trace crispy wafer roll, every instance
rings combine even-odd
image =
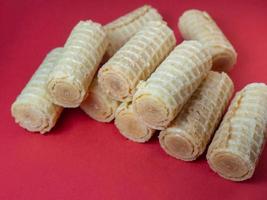
[[[70,35],[64,47],[64,51],[58,63],[49,76],[48,83],[48,90],[52,97],[52,101],[56,104],[65,107],[78,107],[83,100],[86,96],[86,93],[100,62],[105,51],[107,46],[107,42],[106,35],[103,29],[100,24],[89,21],[81,21],[75,26]]]
[[[62,107],[56,105],[52,103],[50,96],[46,90],[46,86],[48,75],[55,65],[63,50],[62,48],[56,48],[49,53],[44,60],[20,94],[12,105],[11,109],[12,115],[17,123],[22,127],[28,130],[28,131],[44,133],[50,131],[54,126],[62,111]]]
[[[115,52],[125,44],[143,25],[149,21],[151,21],[162,20],[162,19],[161,15],[157,12],[157,10],[152,7],[148,5],[145,5],[111,22],[104,26],[105,31],[106,31],[109,42],[109,45],[107,49],[106,56],[109,57],[113,56]]]
[[[148,79],[148,80],[142,83],[133,98],[133,103],[134,109],[143,121],[151,128],[161,130],[165,129],[176,116],[189,98],[197,88],[201,82],[206,76],[212,65],[212,60],[208,50],[199,41],[185,41],[177,46]]]
[[[84,100],[80,106],[81,109],[92,118],[100,122],[109,122],[113,120],[115,116],[115,112],[118,106],[119,106],[119,102],[111,99],[101,88],[97,80],[97,77],[95,77],[91,85],[90,85],[87,98]]]
[[[167,129],[160,132],[159,139],[161,147],[165,150],[166,153],[178,159],[189,161],[194,160],[203,153],[213,134],[233,93],[233,83],[229,77],[224,73],[213,72],[211,71],[183,108],[179,115],[175,118]]]
[[[133,94],[136,86],[140,80],[145,80],[155,69],[158,65],[168,54],[172,50],[174,46],[176,41],[172,30],[168,27],[166,23],[161,21],[150,21],[118,51],[99,71],[98,75],[101,86],[107,94],[109,94],[112,98],[120,101],[131,100]]]
[[[242,181],[251,178],[253,174],[261,152],[263,149],[265,143],[267,123],[267,88],[266,84],[254,83],[246,86],[244,89],[237,93],[230,106],[226,114],[209,147],[207,155],[208,162],[210,167],[221,176],[232,181]]]
[[[178,25],[181,33],[184,39],[195,40],[201,41],[205,45],[210,48],[211,53],[213,58],[213,70],[222,71],[229,71],[236,62],[237,54],[235,50],[229,41],[220,29],[215,22],[207,12],[205,12],[193,9],[194,10],[189,10],[184,12],[182,16],[179,19]]]
[[[155,131],[155,130],[148,127],[141,121],[133,110],[133,108],[131,102],[123,102],[119,107],[116,112],[115,123],[116,126],[119,130],[122,135],[130,140],[135,141],[133,142],[138,142],[142,143],[148,141],[153,135]]]

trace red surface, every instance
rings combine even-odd
[[[265,149],[255,174],[251,180],[240,183],[231,182],[223,179],[211,171],[203,157],[193,163],[187,163],[173,159],[165,154],[160,148],[156,137],[146,144],[137,144],[124,139],[115,128],[113,124],[104,124],[96,122],[90,119],[78,109],[65,110],[56,127],[52,132],[44,136],[36,134],[29,134],[15,123],[10,114],[10,106],[48,51],[53,48],[63,44],[73,26],[80,20],[89,18],[102,23],[106,23],[115,18],[139,6],[144,5],[144,1],[98,1],[83,0],[70,1],[40,0],[7,1],[1,0],[0,5],[0,86],[0,117],[0,200],[60,200],[95,199],[189,199],[246,199],[261,200],[267,198],[267,148]],[[178,42],[182,41],[175,23],[185,9],[194,8],[207,10],[216,20],[234,45],[238,53],[238,63],[230,74],[238,90],[250,82],[267,82],[267,44],[266,40],[267,30],[267,5],[266,1],[176,1],[166,0],[162,1],[146,1],[160,11],[171,27],[175,30]]]

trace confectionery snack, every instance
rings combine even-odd
[[[178,25],[181,35],[186,40],[176,46],[176,39],[173,31],[162,18],[156,9],[148,5],[145,5],[103,26],[90,20],[79,22],[72,30],[63,48],[56,48],[49,52],[37,70],[11,106],[11,114],[19,125],[31,132],[46,133],[54,127],[60,115],[64,108],[74,108],[78,107],[94,120],[101,122],[110,122],[114,119],[115,126],[124,137],[134,142],[145,143],[159,130],[159,143],[163,150],[169,155],[177,159],[188,161],[193,161],[203,154],[208,147],[206,158],[211,169],[224,178],[234,181],[242,181],[252,177],[265,144],[267,131],[267,85],[263,83],[251,83],[236,94],[223,118],[223,115],[234,91],[234,84],[226,73],[233,67],[237,59],[237,54],[233,46],[215,22],[207,12],[194,9],[185,11],[179,19]]]
[[[233,92],[233,83],[227,74],[210,71],[208,75],[191,97],[182,110],[167,129],[160,132],[159,138],[160,144],[166,153],[178,159],[186,161],[190,161],[194,160],[204,152],[216,128],[219,123]]]
[[[139,31],[142,26],[149,21],[153,21],[162,20],[162,16],[158,13],[156,9],[148,5],[143,5],[145,6],[140,7],[129,13],[109,23],[104,26],[105,31],[106,31],[109,42],[109,43],[106,54],[106,59],[109,58],[114,55],[116,51],[122,47],[137,31]]]
[[[267,86],[262,83],[253,83],[246,86],[246,87],[236,94],[218,130],[217,130],[208,150],[207,157],[208,163],[211,168],[221,176],[227,179],[235,181],[242,181],[251,178],[255,170],[256,165],[265,143],[267,124]]]
[[[95,77],[89,89],[87,98],[84,100],[80,106],[81,109],[92,118],[97,121],[102,122],[110,122],[114,119],[116,110],[119,105],[119,102],[112,99],[102,90],[97,80],[97,77]]]
[[[65,44],[63,53],[59,60],[57,64],[50,74],[48,80],[48,90],[52,98],[52,101],[56,104],[65,107],[78,107],[85,98],[90,84],[99,66],[99,64],[104,54],[108,44],[105,32],[100,24],[92,22],[91,20],[87,21],[80,21],[74,28]]]
[[[59,58],[62,54],[63,50],[62,48],[56,48],[49,53],[34,74],[15,101],[12,105],[11,109],[12,115],[17,123],[22,127],[32,132],[36,132],[45,133],[49,131],[53,128],[63,109],[63,108],[52,103],[51,98],[46,89],[46,84],[48,76],[50,72],[55,66]]]
[[[194,9],[183,12],[183,15],[179,19],[178,25],[181,34],[184,39],[189,40],[197,40],[201,42],[209,48],[213,59],[213,70],[220,71],[229,71],[233,66],[236,62],[237,54],[235,50],[232,45],[221,30],[216,23],[207,12]]]
[[[148,127],[141,121],[133,110],[133,108],[131,102],[125,102],[120,105],[116,112],[115,123],[116,126],[119,130],[122,135],[130,140],[135,141],[133,142],[138,142],[142,143],[148,141],[153,135],[155,131],[155,130]]]
[[[212,65],[212,58],[207,48],[197,41],[184,41],[173,50],[170,54],[160,65],[152,75],[145,81],[139,84],[138,89],[133,98],[133,102],[134,110],[145,123],[151,128],[161,130],[165,129],[176,116],[193,93],[207,75]]]
[[[130,101],[137,85],[141,80],[146,80],[159,64],[168,54],[172,50],[175,45],[176,40],[173,31],[167,26],[166,22],[160,21],[150,21],[139,31],[120,49],[116,53],[108,62],[103,65],[99,71],[98,75],[100,84],[103,90],[113,99],[120,101]]]

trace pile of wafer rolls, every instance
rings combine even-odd
[[[122,136],[132,141],[142,143],[149,141],[155,134],[159,134],[159,143],[165,153],[176,159],[186,161],[194,161],[207,150],[207,160],[211,169],[225,179],[236,181],[241,181],[251,178],[258,162],[265,143],[267,124],[267,85],[263,83],[251,83],[235,94],[231,103],[235,85],[227,73],[233,68],[237,59],[237,54],[233,46],[213,19],[207,12],[194,9],[186,11],[179,17],[178,26],[184,41],[177,45],[174,33],[157,10],[149,5],[145,5],[103,26],[91,20],[81,21],[73,28],[63,47],[56,48],[50,51],[12,105],[11,110],[12,115],[20,126],[32,132],[47,133],[54,127],[63,109],[80,107],[90,118],[100,122],[114,122]]]

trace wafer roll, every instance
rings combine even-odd
[[[254,83],[246,86],[244,89],[237,93],[230,106],[219,128],[216,132],[208,151],[207,156],[209,166],[222,177],[234,181],[242,181],[251,178],[255,170],[256,165],[259,159],[260,154],[262,151],[265,143],[267,123],[267,86],[262,83]]]
[[[141,121],[133,110],[133,108],[131,102],[123,102],[119,107],[116,112],[115,123],[116,126],[119,130],[122,135],[130,140],[135,141],[133,142],[138,142],[142,143],[148,141],[153,135],[155,131],[154,129],[149,128]]]
[[[210,48],[210,51],[212,55],[213,61],[213,70],[220,71],[229,71],[236,62],[237,54],[235,50],[229,41],[220,29],[215,22],[207,12],[205,12],[193,9],[193,10],[184,11],[183,15],[179,18],[179,22],[178,24],[181,34],[184,39],[201,41],[203,44]]]
[[[58,63],[49,76],[48,83],[48,90],[52,97],[52,101],[56,104],[65,107],[78,107],[83,100],[86,96],[86,93],[91,82],[102,58],[107,46],[107,42],[106,35],[103,29],[100,24],[89,21],[81,21],[75,26],[70,35],[64,47],[64,51]]]
[[[111,99],[101,88],[97,80],[97,77],[95,77],[92,83],[89,88],[88,96],[87,97],[82,103],[80,106],[81,109],[92,118],[97,121],[102,122],[109,122],[113,120],[115,116],[115,112],[118,106],[119,106],[119,102]]]
[[[224,73],[212,72],[212,70],[191,97],[182,110],[167,129],[160,132],[159,138],[160,144],[166,153],[178,159],[186,161],[190,161],[194,160],[203,153],[213,134],[233,93],[233,83],[229,77]]]
[[[172,30],[168,27],[166,23],[161,21],[150,21],[118,51],[99,71],[98,75],[100,84],[104,91],[112,98],[119,101],[126,101],[131,100],[136,86],[140,80],[146,80],[155,69],[158,65],[168,54],[172,50],[174,46],[176,41]]]
[[[51,130],[54,126],[62,111],[62,107],[56,105],[52,103],[51,98],[46,89],[46,85],[48,76],[50,72],[55,66],[59,58],[62,54],[63,50],[62,48],[56,48],[49,53],[44,60],[20,94],[12,105],[11,110],[12,115],[17,123],[22,127],[32,132],[36,132],[45,133]]]
[[[162,19],[161,15],[157,12],[157,10],[152,7],[148,5],[143,5],[145,6],[140,7],[129,13],[111,22],[104,26],[105,31],[106,31],[109,42],[109,45],[107,49],[106,56],[107,58],[113,56],[115,52],[125,44],[143,25],[149,21],[151,21],[162,20]]]
[[[212,65],[212,60],[208,50],[199,41],[184,41],[173,50],[170,54],[160,65],[152,75],[144,82],[139,85],[138,89],[133,98],[133,103],[134,109],[142,120],[151,128],[161,130],[165,129],[176,116],[189,98],[197,88],[201,82],[206,76]]]

